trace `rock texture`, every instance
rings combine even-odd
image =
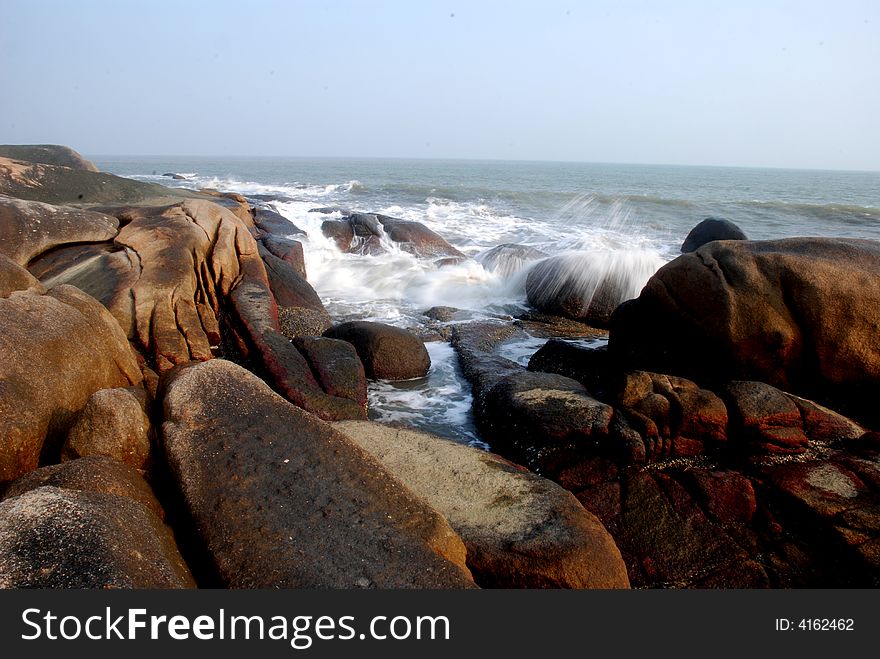
[[[43,296],[30,291],[15,292],[0,301],[0,447],[0,482],[13,479],[37,467],[42,452],[57,452],[62,438],[92,393],[100,389],[138,384],[143,380],[135,358],[120,327],[106,309],[92,298],[72,286],[58,286]]]
[[[0,157],[8,158],[21,161],[60,166],[92,172],[99,172],[98,168],[91,162],[69,147],[58,145],[0,145]]]
[[[176,547],[171,531],[146,507],[127,498],[109,494],[48,487],[40,487],[0,502],[0,588],[185,588],[194,586],[192,578]]]
[[[417,498],[376,461],[328,425],[290,405],[244,369],[223,360],[214,360],[182,370],[168,387],[165,399],[164,447],[171,470],[217,572],[219,583],[232,587],[292,588],[297,587],[469,587],[474,585],[464,564],[465,549],[444,518]]]
[[[454,257],[464,258],[466,256],[451,245],[444,239],[421,223],[403,220],[379,214],[365,213],[352,213],[340,220],[326,220],[322,225],[322,233],[335,242],[340,251],[361,254],[378,254],[387,251],[387,242],[393,243],[401,250],[419,257],[429,257],[433,258]]]
[[[654,275],[636,300],[620,307],[612,323],[610,348],[620,360],[638,368],[678,374],[698,380],[756,380],[822,402],[867,419],[877,419],[876,402],[880,388],[880,243],[862,240],[808,238],[771,241],[716,241],[675,259]]]
[[[625,588],[629,585],[625,567],[613,540],[594,516],[586,512],[572,495],[557,485],[489,453],[418,431],[393,428],[370,422],[340,422],[334,426],[375,457],[410,489],[444,514],[467,547],[467,562],[477,583],[484,587],[519,588]]]
[[[354,346],[363,364],[368,378],[375,379],[402,380],[426,376],[431,364],[430,357],[422,341],[412,333],[404,329],[380,323],[364,321],[351,321],[333,327],[325,332],[324,336],[349,342]]]
[[[69,433],[61,454],[63,461],[82,457],[100,455],[112,457],[137,469],[143,468],[150,456],[150,422],[142,407],[141,403],[131,391],[119,388],[98,390],[89,398]]]

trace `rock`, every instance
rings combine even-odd
[[[657,255],[649,252],[637,252],[610,251],[601,253],[575,252],[551,257],[537,263],[529,272],[526,282],[526,292],[529,303],[541,311],[589,323],[597,327],[607,327],[612,313],[619,304],[636,296],[647,280],[663,263]]]
[[[619,360],[637,368],[681,375],[699,381],[756,380],[819,402],[859,420],[879,419],[876,402],[880,392],[880,287],[880,243],[868,240],[796,238],[776,241],[716,241],[679,257],[656,272],[637,299],[620,307],[611,325],[610,348]]]
[[[43,296],[30,291],[12,293],[9,297],[0,299],[0,437],[0,482],[11,480],[37,467],[42,452],[50,454],[60,448],[59,442],[93,392],[101,389],[140,384],[142,376],[124,333],[108,311],[92,298],[71,286],[58,286]]]
[[[303,249],[302,243],[298,241],[279,237],[272,235],[266,235],[260,238],[260,241],[267,250],[276,257],[290,264],[301,278],[306,279],[306,273]]]
[[[746,234],[735,224],[729,220],[709,217],[699,223],[690,231],[681,247],[681,253],[688,253],[693,252],[707,243],[718,240],[748,240]]]
[[[184,176],[176,173],[165,173],[161,176],[170,178],[173,180],[187,180],[187,177]]]
[[[510,243],[499,245],[479,254],[475,258],[487,271],[495,273],[502,277],[506,278],[522,270],[530,263],[549,256],[543,252],[528,246]]]
[[[282,334],[289,338],[304,336],[320,336],[332,326],[330,315],[326,310],[318,310],[299,307],[279,307],[278,311],[281,330]]]
[[[367,381],[363,365],[353,345],[345,341],[320,337],[298,337],[293,340],[293,344],[306,358],[319,383],[327,394],[353,400],[363,407],[365,416],[367,407]]]
[[[276,256],[267,249],[261,246],[260,253],[266,268],[270,286],[278,305],[284,307],[299,307],[313,309],[317,311],[325,310],[320,298],[313,288],[291,263]]]
[[[380,323],[361,321],[351,321],[333,327],[324,333],[325,337],[347,341],[354,346],[363,364],[368,378],[373,379],[403,380],[423,377],[427,374],[431,364],[430,358],[423,342],[407,330]]]
[[[49,165],[53,165],[93,172],[99,172],[98,168],[91,162],[69,147],[58,145],[0,145],[0,157],[9,158],[15,160]]]
[[[443,238],[420,223],[398,219],[378,214],[352,213],[340,220],[325,220],[322,224],[322,233],[335,242],[340,251],[369,255],[373,255],[387,251],[382,243],[383,239],[396,243],[399,249],[419,257],[431,258],[448,257],[465,258],[465,255],[453,247]]]
[[[156,184],[151,184],[115,176],[111,174],[49,164],[43,164],[0,157],[0,193],[21,199],[56,204],[129,204],[155,201],[159,199],[180,198],[193,196],[192,191],[179,190]]]
[[[269,208],[260,207],[256,207],[251,209],[254,224],[261,230],[269,234],[281,237],[299,234],[305,234],[306,232],[299,228],[285,217],[276,211]]]
[[[473,587],[470,575],[464,566],[465,548],[445,520],[387,473],[381,464],[333,428],[281,399],[256,377],[230,362],[217,359],[180,370],[169,384],[164,401],[163,443],[170,469],[223,586],[254,588],[350,588],[364,582],[379,588]]]
[[[691,469],[685,475],[692,479],[701,502],[709,514],[722,524],[750,524],[757,509],[755,490],[750,480],[736,471],[724,470]]]
[[[119,588],[189,588],[195,585],[168,528],[146,507],[127,498],[109,494],[48,487],[42,487],[0,502],[0,588],[83,588],[96,589]]]
[[[793,454],[805,452],[809,438],[804,434],[800,411],[793,401],[782,392],[769,385],[759,382],[735,381],[728,384],[726,391],[735,430],[741,433],[744,440],[753,443],[760,452]],[[731,437],[736,437],[738,432],[734,432]]]
[[[811,401],[793,395],[785,394],[796,405],[801,415],[805,433],[811,441],[830,442],[841,440],[858,440],[866,433],[863,427],[851,420],[831,410]]]
[[[0,252],[0,297],[5,298],[15,291],[22,291],[31,290],[36,293],[40,294],[45,292],[44,288],[36,278],[23,268]]]
[[[461,310],[453,307],[443,306],[435,306],[425,311],[423,315],[432,320],[440,322],[451,322],[456,318],[456,314],[460,313]]]
[[[100,455],[112,457],[137,469],[144,467],[150,455],[150,422],[137,398],[127,389],[101,389],[92,394],[81,411],[69,434],[61,453],[62,460],[70,460],[82,457]]]
[[[165,514],[152,490],[137,470],[113,458],[99,455],[95,455],[39,468],[30,472],[9,484],[3,495],[3,499],[11,498],[44,486],[109,494],[130,499],[141,504],[151,511],[160,519],[164,519]]]
[[[0,194],[0,251],[19,265],[26,266],[33,258],[46,251],[64,244],[109,241],[117,235],[119,223],[116,218],[101,213],[31,201],[25,201]]]
[[[495,455],[422,432],[393,428],[370,422],[341,422],[333,425],[375,457],[417,495],[443,514],[465,543],[468,563],[476,582],[484,587],[515,588],[626,588],[629,584],[624,564],[612,539],[598,520],[584,509],[571,494],[552,482],[517,467]]]
[[[550,339],[529,359],[528,370],[553,373],[574,379],[582,383],[592,392],[600,396],[606,389],[612,373],[617,372],[608,356],[607,346],[589,348],[561,339]]]

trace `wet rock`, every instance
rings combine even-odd
[[[290,264],[301,278],[306,279],[306,271],[302,243],[298,241],[279,237],[272,235],[266,235],[260,238],[260,241],[267,250],[276,257]]]
[[[251,209],[254,224],[261,230],[269,234],[281,237],[306,233],[277,211],[268,208],[260,207],[256,207]]]
[[[734,223],[726,219],[709,217],[699,223],[690,231],[681,247],[681,253],[687,253],[692,252],[707,243],[718,240],[747,240],[746,234]]]
[[[608,388],[609,379],[616,370],[608,355],[607,346],[587,348],[562,339],[551,339],[530,358],[528,370],[553,373],[577,380],[586,386],[590,391],[600,395]]]
[[[681,375],[698,381],[757,380],[821,403],[868,424],[878,416],[876,401],[880,392],[880,309],[880,242],[865,240],[813,238],[796,238],[773,241],[716,241],[679,257],[656,272],[636,300],[620,307],[611,326],[610,350],[632,367]]]
[[[435,320],[439,322],[451,322],[456,318],[456,314],[460,313],[461,310],[453,307],[443,306],[435,306],[425,311],[423,315],[432,320]]]
[[[191,576],[179,553],[170,530],[146,507],[130,499],[112,494],[46,487],[41,487],[0,502],[0,588],[186,588],[195,586]]]
[[[335,242],[340,251],[374,256],[387,250],[382,244],[383,238],[395,243],[400,250],[425,258],[456,257],[462,258],[466,256],[453,247],[443,238],[420,223],[398,219],[383,215],[368,213],[352,213],[340,220],[325,220],[322,225],[323,234]]]
[[[181,370],[169,384],[165,400],[164,446],[170,469],[223,586],[257,588],[354,587],[364,580],[380,588],[411,587],[419,588],[472,587],[462,543],[443,518],[387,473],[381,464],[333,428],[281,399],[256,377],[228,361],[214,360]]]
[[[43,296],[32,292],[15,292],[6,298],[0,298],[0,405],[0,482],[11,480],[37,467],[42,452],[50,454],[58,451],[60,441],[92,393],[100,389],[140,384],[142,377],[133,353],[120,327],[106,309],[89,296],[70,286],[58,286]]]
[[[725,393],[729,403],[735,430],[734,437],[738,432],[760,452],[792,454],[804,452],[809,441],[803,430],[801,414],[793,400],[782,392],[769,385],[759,382],[734,381],[728,384]]]
[[[403,380],[424,377],[427,373],[431,364],[430,358],[423,342],[407,330],[380,323],[361,321],[351,321],[331,328],[324,333],[325,337],[347,341],[354,346],[363,364],[368,378],[373,379]]]
[[[266,267],[266,271],[271,289],[278,305],[284,307],[296,307],[312,309],[319,311],[324,310],[324,306],[319,296],[293,264],[274,255],[268,249],[261,247],[260,254]]]
[[[9,484],[2,498],[7,499],[44,486],[109,494],[127,498],[139,503],[149,509],[160,519],[164,519],[164,512],[152,490],[137,470],[113,458],[106,456],[95,455],[39,468],[30,472]]]
[[[626,588],[629,584],[624,564],[612,539],[596,518],[585,510],[570,493],[548,480],[541,478],[494,455],[422,432],[393,428],[370,422],[342,422],[334,425],[377,459],[416,494],[445,515],[467,547],[467,561],[477,583],[485,587],[520,588],[560,587],[569,588]]]
[[[367,381],[363,365],[353,345],[345,341],[321,337],[298,337],[293,340],[294,345],[306,358],[319,383],[327,394],[356,401],[362,408],[366,419],[367,397]]]
[[[101,389],[92,394],[81,411],[69,434],[61,454],[62,460],[70,460],[82,457],[100,455],[112,457],[137,469],[143,468],[150,456],[150,422],[143,409],[141,403],[130,390],[121,389]]]
[[[547,254],[529,246],[509,243],[499,245],[479,254],[475,258],[488,272],[492,272],[506,278],[522,270],[532,262],[547,257]]]

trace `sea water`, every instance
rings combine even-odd
[[[723,217],[736,223],[753,239],[816,236],[880,239],[880,173],[573,163],[349,159],[94,157],[102,170],[144,181],[195,189],[207,187],[240,193],[271,205],[307,235],[303,240],[308,279],[335,320],[369,319],[422,331],[434,326],[422,312],[437,305],[461,309],[460,320],[516,315],[528,309],[524,286],[529,264],[491,272],[481,265],[481,256],[496,245],[512,243],[532,247],[548,255],[568,255],[626,278],[630,294],[635,296],[654,271],[679,254],[680,245],[691,228],[706,216]],[[370,387],[371,416],[378,420],[403,422],[474,444],[481,444],[470,417],[470,392],[448,343],[428,343],[433,366],[427,378],[403,383],[375,382]],[[376,256],[344,254],[319,231],[324,220],[342,217],[341,210],[327,214],[311,211],[328,207],[384,214],[425,224],[473,259],[442,267],[393,247]],[[527,336],[504,348],[506,356],[524,364],[545,339]],[[165,173],[183,174],[187,180],[171,180]]]

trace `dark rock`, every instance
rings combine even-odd
[[[531,262],[548,257],[544,252],[528,246],[516,244],[503,244],[492,248],[476,256],[475,259],[489,272],[495,273],[502,277],[508,277],[522,270]]]
[[[276,211],[268,208],[256,207],[251,210],[254,223],[258,228],[267,233],[282,237],[292,235],[306,233],[295,225],[285,217]]]
[[[709,217],[699,223],[690,231],[681,247],[681,253],[693,252],[707,243],[718,240],[747,240],[747,236],[736,224],[725,219]]]
[[[454,320],[456,315],[460,310],[456,308],[444,306],[435,306],[425,311],[423,315],[432,320],[435,320],[439,322],[450,322]]]
[[[302,243],[298,241],[279,237],[272,235],[266,235],[260,238],[260,241],[269,252],[278,258],[290,264],[303,279],[307,278],[306,273],[303,249]]]
[[[116,218],[101,213],[61,206],[54,206],[44,203],[22,200],[0,195],[0,251],[19,265],[26,266],[33,258],[46,251],[64,244],[109,241],[117,235],[119,223]]]
[[[692,479],[700,501],[709,514],[722,524],[745,524],[750,523],[757,509],[755,490],[750,480],[737,471],[723,470],[691,469],[685,475]]]
[[[228,361],[214,360],[180,370],[168,387],[165,399],[164,446],[172,474],[223,586],[254,588],[353,588],[362,584],[380,588],[472,587],[462,543],[443,518],[386,472],[380,463],[333,428],[284,401],[255,376]]]
[[[0,588],[84,588],[97,589],[120,588],[186,588],[195,586],[191,576],[179,553],[170,530],[146,507],[127,498],[110,494],[46,487],[42,487],[0,502]]]
[[[265,265],[271,289],[278,305],[284,307],[299,307],[313,309],[317,311],[325,310],[320,298],[313,288],[291,263],[276,256],[267,249],[261,246],[260,253]]]
[[[32,471],[9,484],[2,498],[7,499],[44,486],[109,494],[127,498],[137,502],[149,509],[160,519],[164,519],[164,512],[152,490],[137,470],[115,459],[105,456],[95,455],[44,467]]]
[[[122,330],[107,310],[92,298],[71,286],[58,286],[43,296],[32,292],[18,292],[0,300],[0,423],[0,482],[11,480],[37,467],[42,452],[55,453],[60,447],[60,441],[92,393],[100,389],[139,384],[142,379],[135,357]]]
[[[484,587],[517,588],[626,588],[629,584],[624,564],[613,541],[599,521],[582,507],[571,494],[555,484],[510,463],[498,456],[422,432],[393,428],[370,422],[342,422],[334,425],[377,459],[416,494],[446,516],[467,547],[467,561],[477,583]]]
[[[340,220],[327,220],[322,223],[322,231],[324,235],[335,242],[340,251],[374,256],[387,250],[382,244],[383,237],[395,243],[401,250],[419,257],[447,257],[466,258],[464,254],[453,247],[443,238],[420,223],[408,221],[377,214],[353,213]]]
[[[562,339],[551,339],[530,358],[528,370],[553,373],[577,380],[583,384],[591,391],[600,395],[607,389],[609,379],[616,370],[608,355],[607,346],[587,348]]]
[[[809,441],[803,430],[802,418],[799,409],[791,399],[782,392],[764,383],[745,381],[735,381],[728,384],[725,393],[729,403],[735,430],[742,435],[743,439],[752,443],[762,452],[791,454],[804,452]],[[738,433],[734,431],[731,436],[736,437]]]
[[[367,381],[363,365],[353,345],[345,341],[321,337],[298,337],[293,340],[293,344],[306,358],[319,383],[327,394],[353,400],[363,407],[365,415],[367,404]]]
[[[70,460],[82,457],[100,455],[112,457],[137,469],[143,468],[150,456],[150,422],[137,398],[128,389],[101,389],[92,394],[81,411],[69,433],[61,454],[62,460]]]
[[[69,147],[58,145],[0,145],[0,157],[9,158],[15,160],[42,164],[59,166],[91,172],[99,172],[98,168],[91,162]]]
[[[431,364],[430,358],[423,342],[410,331],[380,323],[361,321],[351,321],[331,328],[324,333],[325,337],[347,341],[354,346],[364,366],[368,378],[373,379],[403,380],[423,377],[427,374]]]
[[[619,308],[611,325],[610,348],[620,360],[638,368],[682,375],[698,381],[757,380],[830,406],[865,422],[878,418],[876,401],[880,393],[880,278],[880,245],[877,241],[815,238],[797,238],[774,241],[715,241],[682,256],[660,269],[645,287],[638,299]]]
[[[590,323],[597,327],[607,327],[612,313],[619,304],[637,295],[642,286],[662,263],[658,257],[647,253],[634,255],[626,252],[590,253],[575,252],[551,257],[537,263],[529,272],[526,282],[527,301],[540,311]]]

